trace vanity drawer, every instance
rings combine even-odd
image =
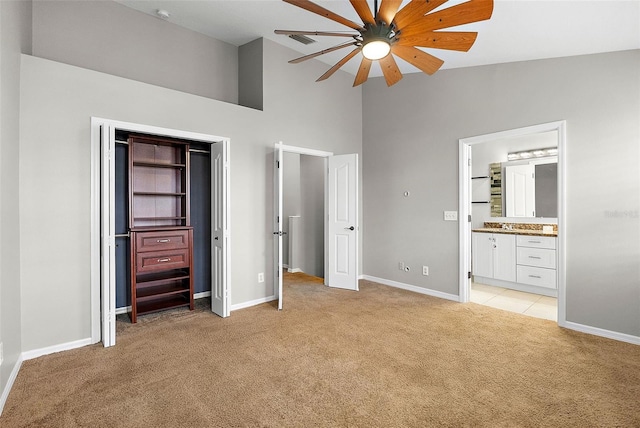
[[[521,235],[517,235],[517,247],[529,247],[538,248],[555,249],[556,247],[556,237],[533,236]]]
[[[141,273],[182,268],[189,268],[189,249],[179,249],[177,250],[160,251],[141,253],[136,254],[136,269],[137,273]]]
[[[552,249],[533,248],[525,247],[517,247],[517,265],[524,265],[536,267],[540,267],[554,269],[556,268],[556,251]]]
[[[557,288],[556,271],[555,269],[549,269],[537,267],[524,266],[518,265],[517,268],[517,282],[524,284],[555,289]]]
[[[188,248],[189,238],[189,230],[183,230],[136,232],[136,244],[137,252],[159,251],[166,250]]]

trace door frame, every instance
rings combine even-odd
[[[279,234],[277,216],[278,207],[280,204],[279,196],[282,192],[274,194],[274,214],[273,218],[274,222],[273,229],[277,237],[274,241],[274,254],[276,274],[274,276],[273,293],[278,301],[278,309],[282,309],[282,298],[279,285],[283,279],[280,270],[282,270],[282,264],[279,259],[278,252],[282,247],[282,235]],[[295,153],[301,155],[313,156],[320,157],[325,159],[325,171],[327,168],[327,157],[333,156],[333,152],[326,152],[322,150],[310,149],[305,147],[289,146],[280,141],[275,144],[274,157],[279,151],[283,153]],[[328,226],[328,220],[325,216],[324,222],[325,226],[324,231],[324,271],[328,273],[329,265],[328,267],[329,259],[327,255],[329,235]],[[324,212],[326,213],[329,205],[327,191],[329,184],[329,178],[326,173],[324,176]],[[326,274],[324,280],[324,285],[328,285],[328,279]],[[277,180],[278,171],[274,171],[274,180]],[[280,167],[281,172],[284,168],[284,159]],[[279,224],[283,224],[283,219],[281,219]],[[273,190],[277,190],[276,185]]]
[[[488,134],[465,138],[459,140],[459,246],[459,302],[466,303],[470,300],[471,244],[471,201],[470,197],[471,177],[470,170],[471,156],[471,146],[482,143],[487,143],[494,140],[552,131],[557,131],[558,147],[558,243],[557,251],[558,263],[557,269],[558,281],[558,325],[566,327],[566,238],[567,234],[566,223],[566,121],[562,120]]]
[[[229,268],[231,264],[230,209],[230,177],[229,138],[193,132],[95,117],[91,117],[91,168],[90,179],[91,197],[90,245],[91,274],[90,279],[90,299],[91,343],[103,342],[104,347],[115,345],[115,313],[112,312],[115,307],[115,301],[103,302],[102,296],[115,297],[115,275],[108,275],[105,285],[102,280],[103,260],[107,262],[106,271],[115,273],[115,259],[109,256],[106,251],[103,256],[103,248],[115,245],[115,238],[108,226],[112,220],[114,190],[112,184],[114,180],[113,168],[103,172],[101,165],[110,157],[115,159],[115,153],[111,156],[108,150],[103,151],[101,145],[101,129],[105,128],[110,133],[116,129],[203,142],[211,144],[220,143],[225,145],[227,156],[225,167],[227,171],[226,190],[226,198],[223,202],[226,216],[226,229],[224,233],[224,241],[226,245],[223,262],[227,271],[223,279],[227,302],[227,313],[230,309],[231,293]],[[107,237],[103,243],[102,236]]]

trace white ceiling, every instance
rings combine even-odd
[[[493,16],[490,20],[458,27],[456,29],[479,32],[478,38],[469,52],[459,52],[440,50],[426,50],[445,61],[442,69],[453,68],[634,49],[640,49],[640,0],[573,0],[495,0]],[[120,3],[156,17],[157,9],[167,10],[170,14],[169,22],[179,25],[231,44],[239,46],[260,37],[271,40],[300,52],[300,56],[326,49],[347,40],[341,38],[312,36],[318,42],[305,46],[285,36],[273,34],[275,29],[320,31],[349,31],[347,27],[279,0],[115,0]],[[319,0],[314,2],[355,22],[361,22],[348,0]],[[345,49],[333,53],[322,55],[316,58],[328,64],[327,69],[338,61],[351,50]],[[357,55],[341,69],[355,75],[360,62]],[[398,65],[403,73],[420,72],[414,67],[398,58]],[[373,65],[370,76],[382,76],[379,66]],[[449,0],[443,7],[460,4],[463,0]],[[373,0],[368,1],[373,8]]]

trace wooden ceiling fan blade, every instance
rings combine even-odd
[[[395,16],[401,6],[402,0],[382,0],[378,12],[377,10],[376,19],[382,21],[388,25],[392,23]]]
[[[442,65],[444,61],[414,47],[396,45],[392,46],[391,52],[407,62],[413,65],[422,71],[430,75],[435,73]]]
[[[356,48],[337,63],[315,81],[317,82],[325,80],[335,73],[335,72],[361,51],[361,48]]]
[[[375,24],[375,19],[371,10],[368,5],[367,0],[350,0],[350,2],[357,13],[362,20],[366,24]]]
[[[350,42],[340,45],[326,49],[301,57],[288,61],[290,63],[299,63],[312,58],[331,52],[347,47],[357,45],[357,42]]]
[[[379,60],[380,65],[387,84],[389,87],[393,85],[402,79],[402,75],[392,54],[390,54],[385,57]]]
[[[403,28],[400,33],[404,35],[413,35],[428,31],[432,31],[445,28],[486,20],[491,17],[493,9],[493,0],[471,0],[464,3],[426,15]]]
[[[285,30],[274,30],[274,33],[280,35],[310,35],[321,36],[344,37],[349,37],[351,38],[359,36],[359,34],[354,34],[335,32],[310,31]]]
[[[369,72],[371,67],[372,61],[368,59],[363,56],[360,66],[355,78],[353,86],[357,86],[365,82],[368,78]]]
[[[360,30],[363,26],[343,17],[320,6],[308,0],[282,0],[288,3],[297,6],[310,12],[315,13],[319,15],[356,30]]]
[[[449,0],[432,0],[428,1],[422,0],[413,0],[399,11],[397,13],[394,19],[394,22],[397,28],[401,29],[405,26],[424,16],[424,15],[447,2]]]
[[[468,51],[474,43],[477,37],[477,32],[429,32],[418,35],[410,36],[400,35],[396,44],[402,46],[416,46],[440,49],[460,51]]]

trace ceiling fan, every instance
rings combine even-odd
[[[378,60],[388,86],[392,86],[403,77],[395,60],[394,55],[413,65],[422,71],[430,75],[436,72],[445,62],[417,47],[462,51],[468,51],[476,40],[477,32],[437,31],[447,28],[490,19],[493,9],[493,0],[471,0],[433,12],[448,0],[412,0],[400,9],[403,0],[382,0],[378,9],[378,1],[374,0],[374,9],[372,13],[366,0],[349,0],[364,24],[359,24],[330,11],[308,0],[282,0],[288,3],[317,14],[351,28],[354,32],[334,32],[275,30],[275,33],[290,36],[305,36],[309,35],[352,38],[348,42],[289,61],[289,63],[298,63],[321,55],[348,47],[355,46],[353,50],[316,80],[321,81],[333,75],[336,71],[359,53],[363,56],[353,86],[358,86],[367,80],[372,62]]]

